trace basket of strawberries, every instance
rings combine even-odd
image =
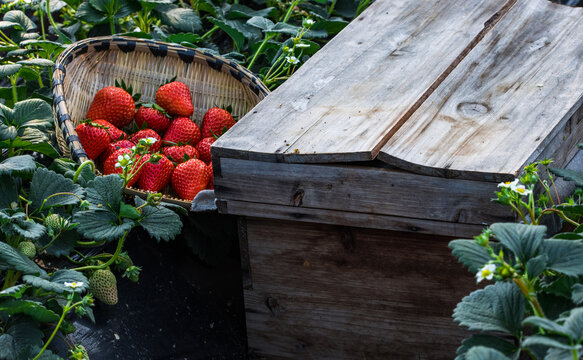
[[[235,125],[235,119],[243,116],[269,93],[268,89],[251,73],[236,63],[204,51],[149,40],[120,37],[104,37],[83,40],[73,45],[61,54],[57,60],[53,77],[53,102],[59,147],[64,154],[79,162],[93,160],[103,175],[117,173],[123,176],[127,194],[145,197],[150,193],[162,193],[162,200],[189,207],[195,197],[213,190],[213,177],[210,147],[216,138]]]

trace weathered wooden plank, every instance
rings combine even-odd
[[[345,227],[305,224],[295,222],[247,219],[247,229],[253,288],[245,291],[245,301],[249,346],[269,358],[320,359],[452,359],[466,331],[452,322],[451,315],[456,304],[476,286],[473,278],[451,255],[447,244],[450,238]]]
[[[226,214],[284,220],[347,226],[425,234],[449,236],[459,238],[471,238],[480,233],[488,223],[477,225],[436,221],[429,219],[421,219],[361,213],[348,211],[336,210],[317,209],[302,207],[296,207],[232,200],[220,200],[218,206],[220,212]],[[512,217],[508,216],[508,221],[513,221]]]
[[[215,193],[218,199],[233,200],[287,206],[301,208],[324,209],[445,221],[454,223],[479,224],[511,220],[509,209],[490,201],[498,187],[496,183],[454,179],[447,179],[408,173],[401,170],[350,165],[287,164],[223,158],[214,162],[215,176]],[[264,217],[270,217],[270,212],[265,210]]]
[[[436,86],[458,61],[458,57],[474,45],[516,0],[468,0],[461,4],[457,1],[430,1],[382,0],[375,3],[320,51],[289,80],[263,101],[213,146],[213,155],[270,161],[309,162],[362,161],[372,159],[386,138]]]
[[[574,153],[574,143],[580,140],[583,133],[580,126],[571,131],[568,121],[583,103],[583,37],[583,9],[558,5],[546,0],[519,0],[499,22],[458,66],[441,85],[386,144],[379,154],[379,159],[404,169],[421,173],[442,176],[446,175],[495,180],[501,175],[516,175],[529,161],[548,156],[561,157],[564,165]]]

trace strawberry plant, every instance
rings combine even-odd
[[[477,282],[493,280],[494,284],[473,292],[458,304],[453,314],[454,320],[476,333],[463,342],[457,353],[457,359],[476,359],[480,358],[511,359],[527,358],[536,359],[579,359],[583,354],[583,338],[580,331],[583,325],[583,261],[583,227],[581,220],[583,213],[581,173],[569,170],[549,168],[551,160],[543,160],[526,166],[523,176],[510,182],[501,183],[495,201],[511,207],[523,223],[495,223],[472,239],[460,239],[451,241],[449,245],[457,259],[476,275]],[[571,198],[561,201],[555,188],[553,174],[563,177],[567,180],[576,180],[577,189]],[[562,219],[571,229],[553,235],[543,223],[552,219]],[[544,167],[548,180],[543,180],[539,174],[539,167]],[[535,192],[537,183],[542,190],[537,196]]]

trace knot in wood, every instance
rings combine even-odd
[[[303,205],[304,190],[300,188],[301,189],[297,189],[292,196],[290,202],[290,206],[297,207],[299,207]]]
[[[280,312],[283,312],[283,308],[279,305],[277,298],[271,296],[267,296],[265,302],[266,307],[267,307],[272,314],[273,316],[277,316]]]

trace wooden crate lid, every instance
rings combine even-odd
[[[569,121],[583,101],[583,9],[554,4],[546,0],[470,0],[462,2],[455,0],[379,0],[308,61],[294,76],[260,103],[213,146],[213,156],[274,162],[315,163],[369,161],[376,158],[409,171],[432,175],[494,181],[515,176],[526,163],[544,156],[572,157],[575,144],[564,144],[565,131],[571,132]]]

